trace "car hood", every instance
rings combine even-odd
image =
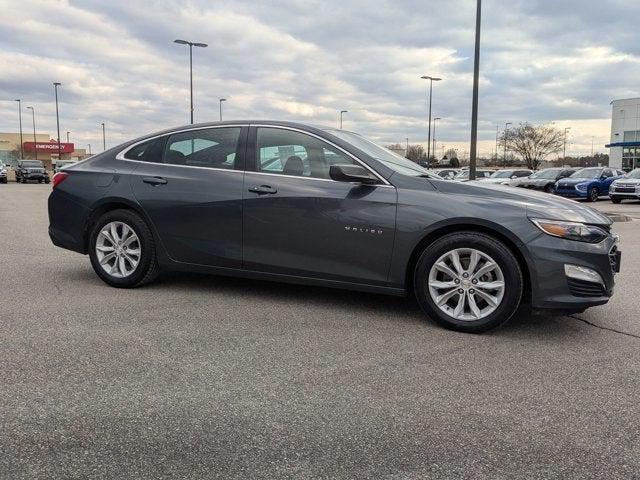
[[[496,208],[506,205],[522,208],[530,218],[539,218],[579,222],[598,225],[611,225],[612,221],[606,216],[598,211],[572,200],[545,193],[476,181],[472,181],[461,183],[455,182],[433,181],[432,183],[437,190],[444,193],[459,195],[465,195],[477,197],[484,201],[496,203]]]
[[[560,185],[575,185],[583,183],[588,183],[596,181],[596,179],[582,178],[565,178],[558,181],[559,186]]]
[[[615,185],[620,186],[624,185],[631,186],[636,186],[640,185],[640,179],[627,179],[621,178],[615,181],[614,180]]]
[[[486,178],[482,179],[479,179],[480,182],[490,184],[498,184],[507,183],[511,180],[508,178]]]

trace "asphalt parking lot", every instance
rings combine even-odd
[[[50,185],[0,185],[0,478],[21,479],[47,478],[530,478],[639,478],[640,466],[640,323],[637,300],[640,271],[640,220],[616,224],[623,252],[623,272],[618,276],[616,295],[610,303],[574,317],[518,317],[498,331],[479,336],[448,332],[425,320],[414,300],[335,290],[206,276],[176,275],[141,289],[116,291],[97,279],[86,257],[52,247],[47,235],[46,201]],[[640,212],[640,203],[616,206],[603,199],[596,207],[609,212],[613,207]]]

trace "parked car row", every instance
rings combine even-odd
[[[50,176],[45,167],[44,162],[37,160],[19,160],[14,168],[15,174],[15,179],[17,183],[37,182],[38,183],[50,183]],[[54,165],[53,172],[54,174],[78,162],[75,160],[59,160]],[[9,167],[0,161],[0,183],[6,184],[8,180],[8,175],[7,171]]]
[[[568,198],[584,199],[593,203],[603,196],[609,196],[612,202],[619,203],[623,200],[640,200],[640,168],[627,174],[619,169],[604,167],[570,168],[564,167],[555,167],[541,170],[536,172],[526,169],[506,169],[502,170],[480,169],[476,170],[477,180],[486,183],[507,185],[553,193]],[[464,182],[469,180],[469,168],[458,169],[450,168],[432,170],[435,174],[445,179]]]

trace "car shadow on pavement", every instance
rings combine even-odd
[[[297,308],[327,308],[366,318],[398,323],[405,325],[415,324],[428,329],[448,333],[423,313],[413,295],[403,297],[323,287],[193,273],[170,272],[164,274],[152,284],[134,289],[149,294],[174,295],[186,292],[206,295],[214,292],[244,299],[249,303],[273,302],[276,309],[284,305]],[[482,335],[496,337],[507,337],[514,340],[523,339],[531,340],[565,338],[568,334],[572,334],[585,327],[569,317],[554,315],[533,315],[526,307],[521,309],[504,325]],[[100,281],[91,269],[66,270],[67,279],[71,281],[91,282],[110,290],[111,288]],[[453,335],[469,335],[455,332],[447,332]]]

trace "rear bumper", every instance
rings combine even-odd
[[[49,224],[48,232],[51,240],[54,245],[80,253],[86,254],[85,235],[85,229],[90,212],[88,209],[78,203],[69,195],[63,192],[58,189],[54,189],[50,195],[48,201]]]
[[[613,294],[615,283],[614,260],[620,258],[615,253],[617,249],[615,240],[612,235],[597,245],[560,239],[542,234],[527,245],[531,254],[532,270],[532,307],[538,309],[544,309],[578,311],[587,308],[607,303]],[[567,277],[565,273],[565,265],[574,265],[588,268],[596,271],[602,278],[603,284],[579,281]]]

